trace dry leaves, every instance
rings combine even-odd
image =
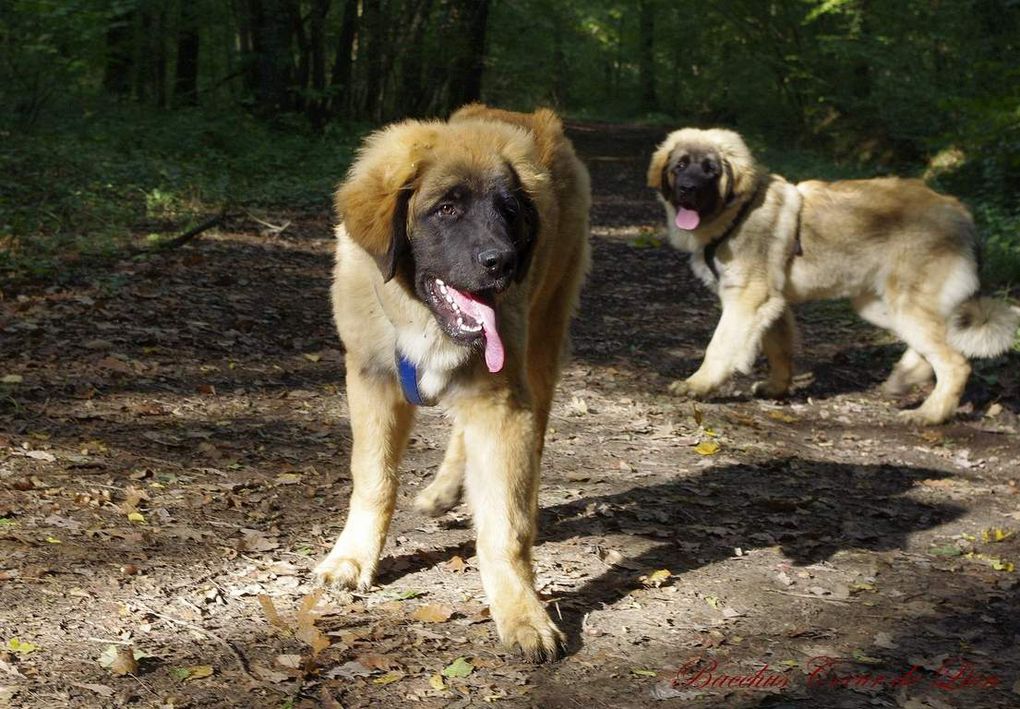
[[[451,607],[435,604],[429,604],[417,608],[412,614],[412,618],[427,623],[443,623],[450,619],[454,612]]]

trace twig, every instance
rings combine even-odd
[[[282,233],[287,228],[291,225],[292,221],[287,221],[281,225],[275,225],[259,218],[249,211],[245,210],[248,217],[260,224],[264,226],[270,231],[276,234]]]
[[[248,663],[243,654],[228,641],[201,627],[183,620],[162,614],[152,610],[141,602],[135,601],[134,605],[141,610],[149,614],[175,624],[181,625],[185,627],[200,633],[224,647],[233,655],[244,674],[250,679],[258,684],[262,683],[261,679],[252,674],[249,668]]]
[[[809,594],[804,594],[766,588],[761,590],[768,592],[789,596],[820,601],[832,604],[844,606],[849,604],[848,602],[840,600],[827,598]]]
[[[176,248],[190,241],[202,233],[210,229],[223,223],[226,216],[226,208],[217,215],[205,221],[172,239],[161,243],[158,248],[161,249],[167,249]]]

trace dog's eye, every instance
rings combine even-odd
[[[712,175],[716,173],[716,166],[714,162],[707,159],[702,162],[702,168],[703,172],[709,175]]]
[[[683,170],[687,168],[689,164],[689,159],[686,157],[681,157],[677,162],[675,168],[677,170]]]
[[[438,205],[435,211],[438,215],[449,217],[455,216],[460,212],[455,204],[449,202],[445,202]]]

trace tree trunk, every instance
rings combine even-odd
[[[255,86],[256,112],[268,116],[290,110],[293,104],[290,93],[293,64],[290,52],[291,16],[287,9],[288,0],[249,0],[255,67],[257,82]]]
[[[330,115],[348,115],[352,106],[350,98],[352,74],[352,53],[359,26],[358,17],[358,0],[345,0],[340,36],[338,39],[335,58],[331,73],[329,111]]]
[[[174,104],[179,105],[197,105],[197,83],[200,39],[198,10],[197,2],[185,0],[181,4],[181,13],[177,41],[177,57],[174,90]]]
[[[462,105],[480,99],[482,80],[484,73],[489,4],[489,0],[461,0],[456,10],[455,34],[466,37],[467,41],[461,43],[463,47],[454,61],[451,70],[449,88],[449,101],[448,110],[453,110]]]
[[[311,94],[309,99],[306,103],[306,113],[313,126],[317,130],[321,129],[326,117],[325,83],[326,79],[325,56],[325,22],[330,6],[330,0],[314,0],[309,19],[309,48],[310,54]]]
[[[294,37],[297,41],[298,53],[298,64],[291,84],[293,107],[298,110],[303,110],[306,104],[306,97],[305,90],[308,86],[311,60],[308,36],[305,30],[304,20],[301,16],[300,0],[288,4],[288,12],[290,16],[290,23]]]
[[[655,9],[654,0],[640,0],[639,62],[639,75],[641,91],[641,107],[643,112],[648,113],[657,111],[659,107],[656,91],[654,50],[654,31]]]
[[[380,88],[382,81],[381,71],[382,65],[383,32],[382,19],[380,8],[380,0],[362,0],[362,6],[364,31],[359,33],[359,47],[363,37],[365,45],[366,68],[365,83],[365,94],[363,102],[363,116],[376,121],[380,120],[381,104]]]
[[[166,88],[166,54],[164,44],[165,15],[166,11],[164,6],[144,8],[142,14],[142,28],[141,41],[138,47],[139,52],[138,67],[135,79],[136,95],[140,100],[145,101],[159,108],[165,107],[167,103]]]
[[[114,16],[111,20],[106,33],[106,62],[104,73],[103,86],[106,91],[117,96],[128,96],[131,90],[132,38],[136,13],[134,9],[129,9]]]
[[[421,0],[413,7],[411,23],[407,33],[409,39],[403,44],[406,48],[401,54],[400,78],[398,93],[399,100],[398,113],[405,115],[418,115],[424,110],[426,101],[423,86],[423,62],[424,40],[433,5],[433,0]]]

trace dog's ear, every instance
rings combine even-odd
[[[755,192],[765,171],[756,161],[753,155],[740,135],[732,131],[721,129],[710,130],[713,142],[719,151],[727,184],[722,191],[725,205],[729,205],[737,200],[751,195]]]
[[[409,252],[409,205],[418,178],[424,169],[428,154],[435,142],[438,129],[437,124],[414,121],[406,121],[375,132],[366,139],[343,183],[338,188],[334,199],[337,213],[350,237],[376,259],[384,278],[389,279],[396,273],[401,261]]]
[[[517,257],[517,268],[515,274],[515,281],[519,282],[523,280],[527,273],[538,237],[540,226],[539,211],[534,200],[522,182],[521,175],[510,160],[506,160],[506,166],[510,173],[512,190],[504,199],[504,214],[512,231]]]
[[[659,191],[668,201],[671,195],[671,187],[668,180],[668,175],[670,156],[675,145],[672,133],[656,150],[652,156],[647,173],[647,186]]]
[[[723,171],[726,182],[726,188],[723,197],[723,202],[724,206],[729,206],[734,200],[736,195],[734,182],[735,180],[733,168],[729,161],[723,158],[722,163]]]
[[[408,212],[410,200],[414,193],[413,188],[409,185],[402,188],[398,193],[392,221],[391,234],[388,250],[384,256],[376,256],[376,260],[382,274],[384,282],[391,280],[396,274],[401,265],[407,262],[411,255],[411,247],[408,235]]]
[[[518,221],[518,233],[520,241],[518,247],[518,264],[515,274],[515,280],[520,283],[527,274],[538,237],[540,225],[539,212],[533,200],[523,188],[518,190],[517,198],[519,209],[517,217]]]

